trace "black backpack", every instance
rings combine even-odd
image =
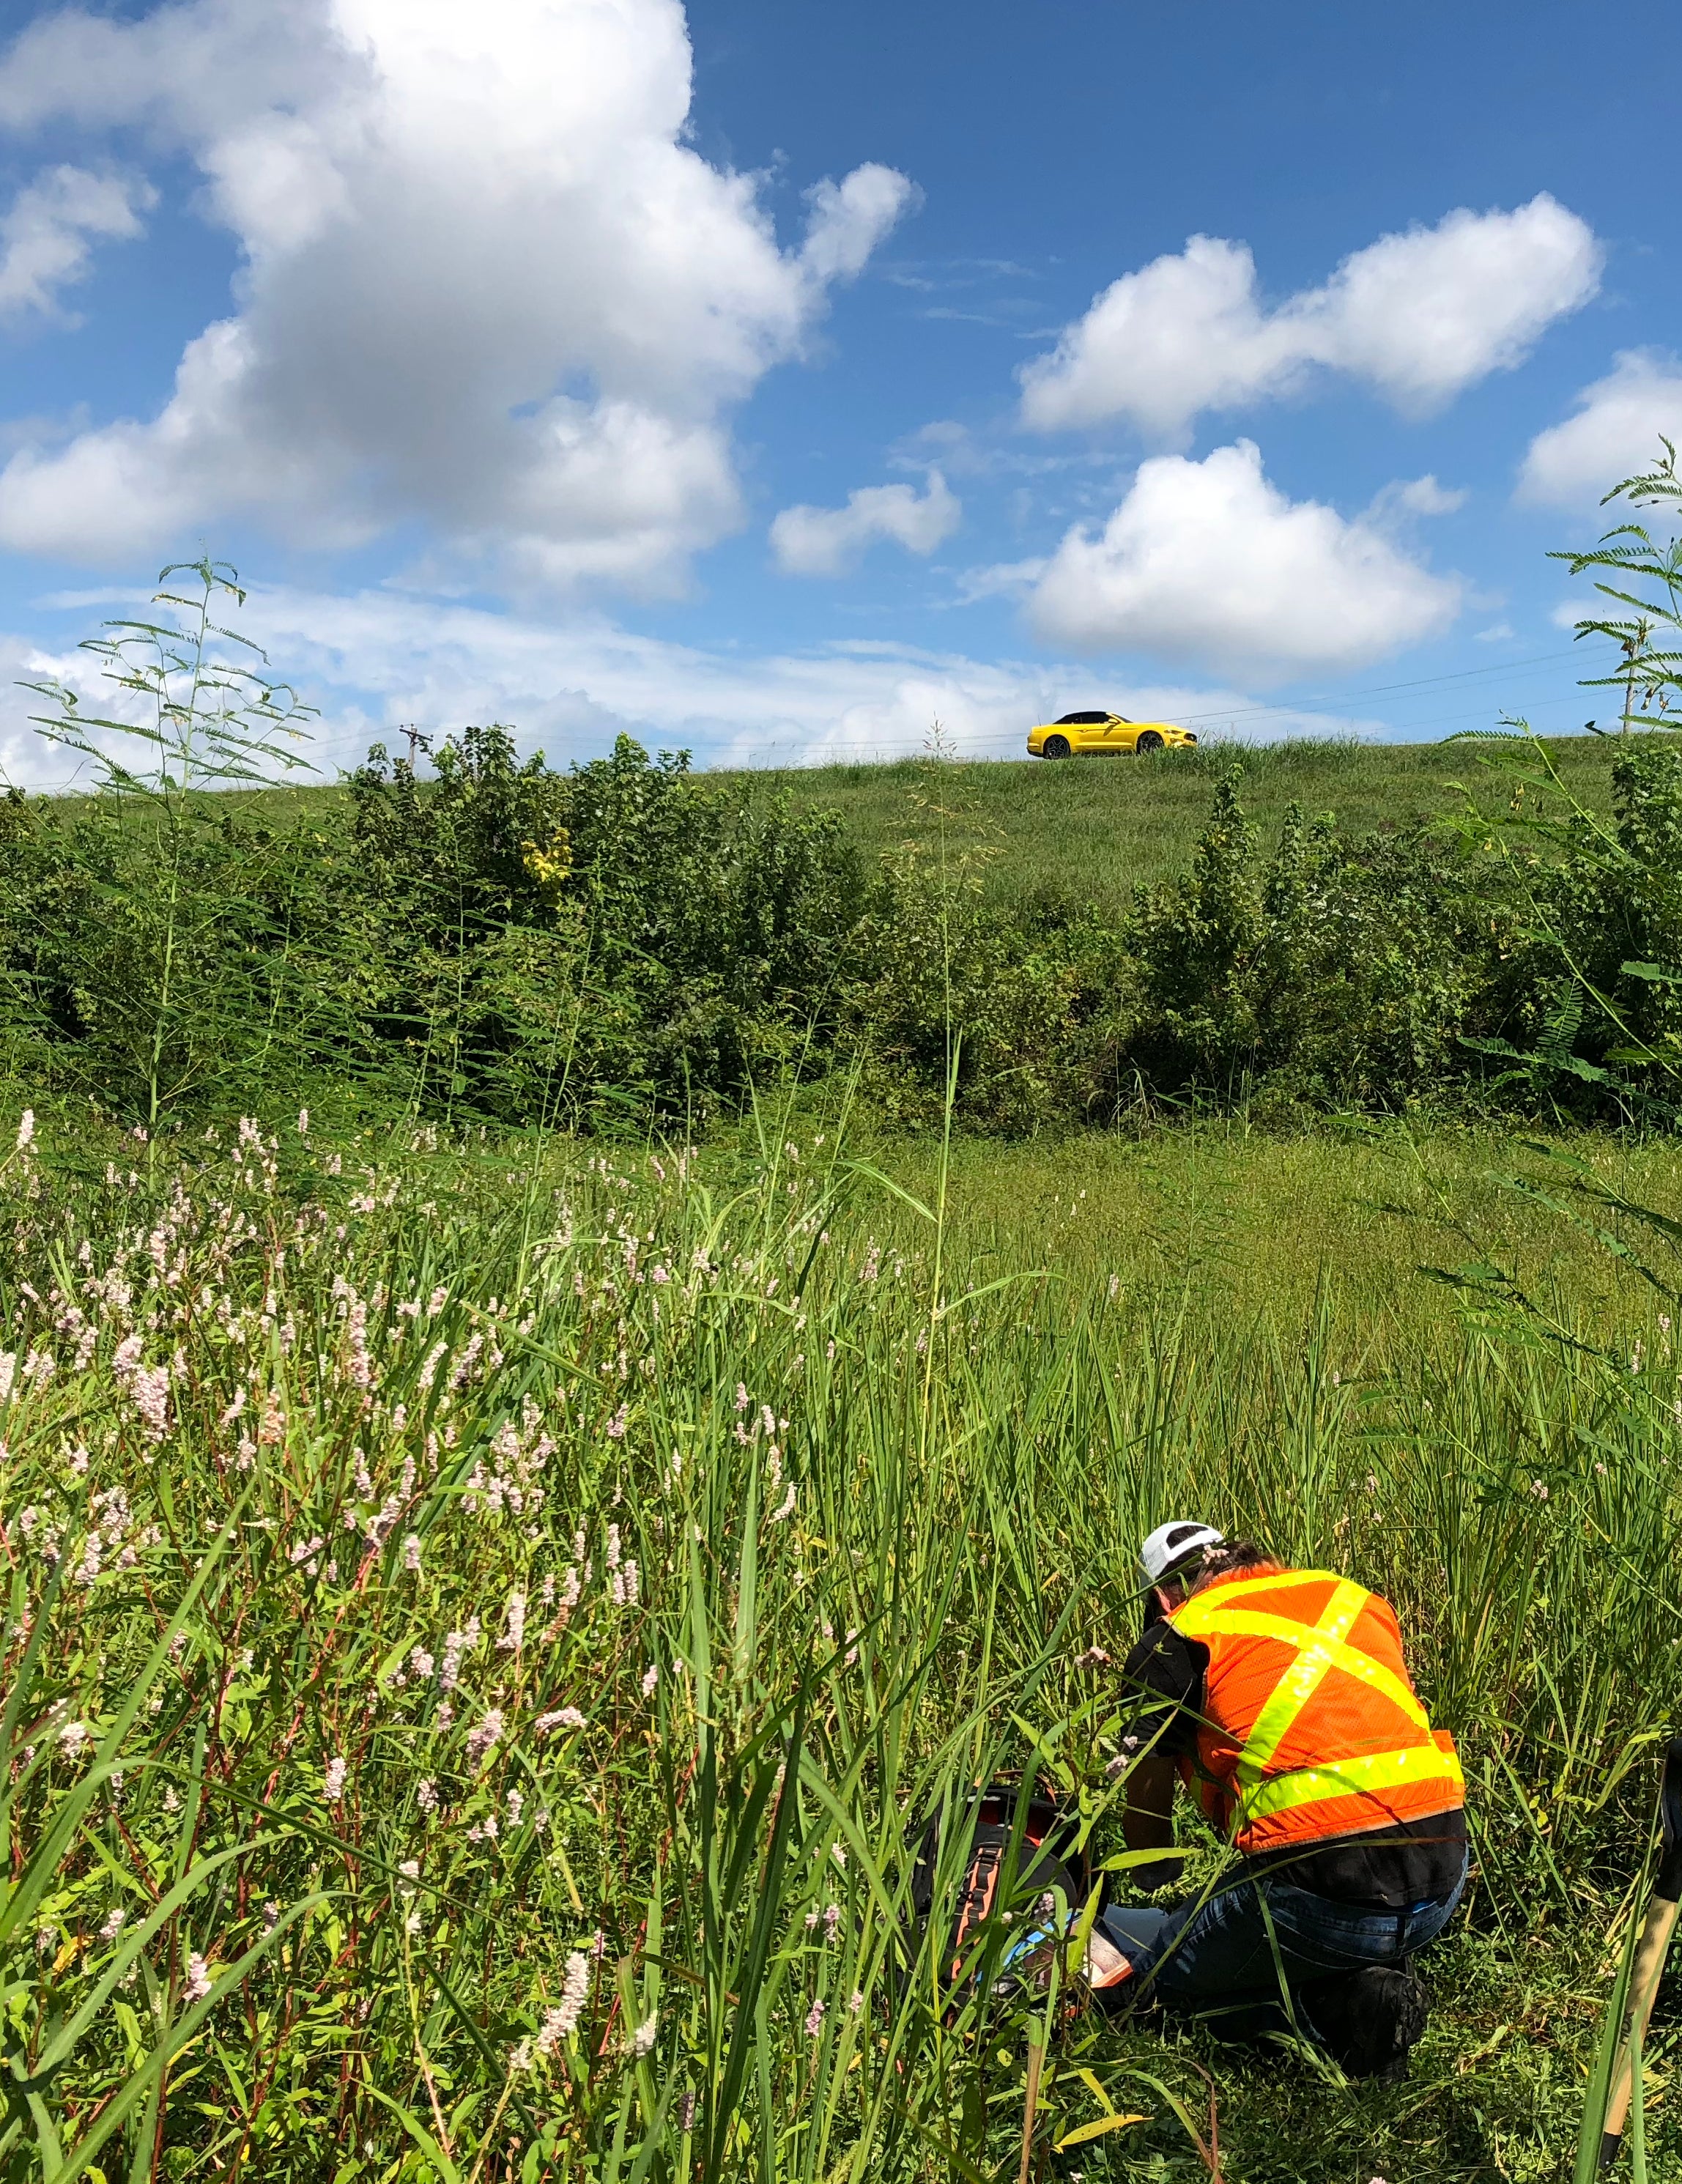
[[[997,1993],[1028,1992],[1046,1986],[1058,1933],[1055,1899],[1061,1895],[1071,1921],[1084,1906],[1092,1885],[1089,1858],[1076,1844],[1077,1825],[1048,1795],[1006,1780],[994,1780],[949,1816],[950,1825],[972,1828],[969,1856],[956,1887],[941,1905],[935,1902],[942,1830],[942,1816],[936,1813],[923,1825],[913,1872],[911,1900],[916,1930],[911,1948],[932,1925],[941,1936],[941,1978],[954,1987],[964,1978],[983,1926],[991,1919],[1021,1933],[1004,1936],[990,1984]],[[1022,1835],[1014,1858],[1011,1850],[1019,1823]]]

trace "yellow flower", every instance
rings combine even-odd
[[[537,884],[545,903],[551,908],[557,908],[572,868],[568,830],[559,827],[546,847],[528,840],[522,844],[522,866],[526,873]]]

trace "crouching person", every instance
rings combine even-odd
[[[1289,1568],[1201,1524],[1160,1526],[1144,1544],[1147,1627],[1123,1669],[1138,1709],[1130,1748],[1146,1751],[1129,1778],[1124,1832],[1131,1850],[1170,1848],[1176,1771],[1243,1860],[1211,1892],[1172,1910],[1111,1908],[1102,1928],[1121,1958],[1114,2000],[1145,2002],[1206,2019],[1236,2037],[1289,2028],[1320,2043],[1354,2076],[1400,2076],[1425,2025],[1424,1992],[1406,1966],[1450,1921],[1465,1886],[1468,1864],[1462,1776],[1450,1736],[1433,1729],[1407,1676],[1395,1613],[1384,1600],[1334,1574]],[[1147,1890],[1172,1876],[1166,1860],[1134,1874]]]

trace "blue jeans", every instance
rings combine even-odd
[[[1397,1966],[1444,1931],[1460,1901],[1468,1876],[1464,1861],[1451,1895],[1393,1910],[1345,1903],[1293,1886],[1279,1871],[1237,1875],[1209,1896],[1170,1910],[1111,1908],[1101,1914],[1102,1929],[1133,1970],[1117,1999],[1155,2001],[1171,2011],[1215,2019],[1215,2028],[1241,2036],[1293,2024],[1315,2034],[1312,2017],[1294,1999],[1297,1988],[1374,1966]]]

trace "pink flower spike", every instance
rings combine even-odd
[[[503,1734],[504,1718],[500,1709],[493,1708],[487,1710],[466,1739],[465,1754],[468,1768],[476,1769],[482,1764]]]

